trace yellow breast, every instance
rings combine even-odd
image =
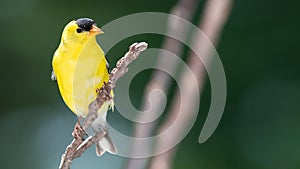
[[[85,117],[88,112],[88,106],[96,97],[96,89],[101,87],[103,83],[108,81],[109,75],[106,66],[106,60],[104,54],[102,50],[98,45],[95,38],[91,38],[85,45],[81,44],[72,45],[68,44],[61,44],[57,50],[53,58],[53,69],[56,75],[57,80],[59,88],[61,94],[63,99],[69,108],[78,116]]]

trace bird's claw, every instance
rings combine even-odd
[[[78,120],[74,128],[74,132],[73,130],[72,135],[75,139],[84,139],[84,137],[86,134],[85,130],[84,130],[80,124],[80,123]]]

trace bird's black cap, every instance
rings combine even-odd
[[[95,21],[91,20],[93,19],[87,18],[82,18],[75,20],[77,25],[78,25],[78,27],[85,31],[89,31],[91,30],[93,25],[95,25]]]

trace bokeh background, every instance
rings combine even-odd
[[[216,131],[208,141],[202,144],[197,143],[198,137],[206,117],[210,102],[210,87],[208,82],[203,92],[200,110],[197,121],[191,131],[181,143],[173,165],[175,169],[189,168],[194,169],[204,168],[209,169],[229,168],[240,169],[300,169],[300,163],[300,67],[300,58],[298,52],[300,33],[299,11],[300,1],[292,0],[281,1],[275,0],[255,0],[249,1],[235,0],[231,15],[222,32],[217,49],[223,64],[227,78],[228,94],[224,115]],[[0,26],[1,76],[0,91],[1,95],[0,124],[1,135],[0,148],[0,168],[13,169],[58,168],[61,154],[72,139],[71,134],[76,118],[65,106],[58,92],[57,85],[50,81],[51,62],[52,56],[59,42],[62,29],[66,23],[75,18],[88,16],[94,19],[100,26],[120,17],[139,12],[162,12],[169,13],[170,9],[177,3],[173,0],[131,1],[126,2],[119,0],[108,1],[94,0],[81,1],[77,0],[70,1],[48,0],[0,0]],[[90,149],[87,153],[73,163],[73,168],[104,168],[119,169],[124,165],[126,158],[107,154],[100,158],[95,156],[94,149]],[[131,43],[137,41],[146,41],[153,47],[160,47],[164,37],[160,35],[147,34],[132,37],[124,40],[118,44],[107,54],[109,62],[113,65],[127,50]],[[138,107],[151,70],[139,73],[132,82],[130,93],[132,103]],[[112,124],[121,125],[129,134],[132,126],[129,122],[118,121],[118,112],[109,114],[109,120]],[[193,18],[193,23],[197,24],[198,19],[201,15],[205,1],[199,4],[197,15]]]

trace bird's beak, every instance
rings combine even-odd
[[[98,35],[104,33],[101,29],[94,25],[93,25],[91,30],[89,31],[91,35]]]

